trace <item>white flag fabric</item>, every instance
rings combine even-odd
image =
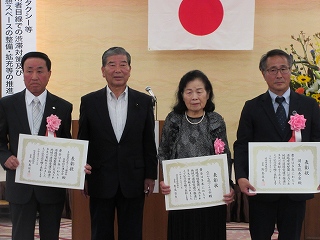
[[[149,50],[252,50],[254,39],[254,22],[255,0],[148,0],[148,46]]]

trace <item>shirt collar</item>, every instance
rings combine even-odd
[[[114,94],[108,86],[108,85],[106,86],[107,92],[107,99],[110,100],[115,99],[115,95]],[[119,99],[121,98],[125,98],[124,99],[126,102],[128,98],[128,87],[127,85],[124,91],[119,97]]]
[[[26,91],[25,97],[27,105],[30,105],[35,97],[27,88]],[[37,96],[41,104],[41,106],[45,106],[44,105],[46,101],[47,94],[47,90],[45,88],[45,91],[41,94],[38,96]]]
[[[289,104],[290,98],[290,88],[281,96],[285,98],[285,103]],[[277,95],[269,90],[268,91],[272,100],[273,105],[275,102],[275,100],[278,95]],[[281,97],[280,95],[279,97]]]

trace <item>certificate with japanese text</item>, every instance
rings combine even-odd
[[[320,157],[320,143],[314,142],[253,142],[249,144],[249,181],[256,189],[256,193],[316,193],[319,182],[319,177],[320,167],[319,163]]]
[[[84,166],[86,165],[87,157],[88,141],[71,139],[20,134],[19,141],[17,158],[21,162],[16,170],[16,182],[21,183],[34,185],[56,187],[74,189],[83,189],[85,177]]]
[[[227,156],[225,153],[220,155],[216,155],[200,157],[169,160],[162,161],[164,182],[166,185],[170,185],[171,193],[165,196],[166,210],[174,210],[187,209],[200,208],[225,204],[223,200],[223,195],[230,192]]]

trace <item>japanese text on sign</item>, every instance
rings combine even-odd
[[[30,51],[34,51],[36,48],[36,0],[1,0],[1,19],[2,25],[1,29],[2,43],[2,91],[2,97],[4,96],[13,94],[24,89],[24,83],[22,77],[21,59],[24,54]]]

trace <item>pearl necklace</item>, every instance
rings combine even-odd
[[[200,124],[203,120],[205,116],[205,110],[204,113],[200,120],[197,122],[192,122],[189,120],[187,115],[185,111],[185,117],[187,121],[188,122],[193,125],[195,125]]]

